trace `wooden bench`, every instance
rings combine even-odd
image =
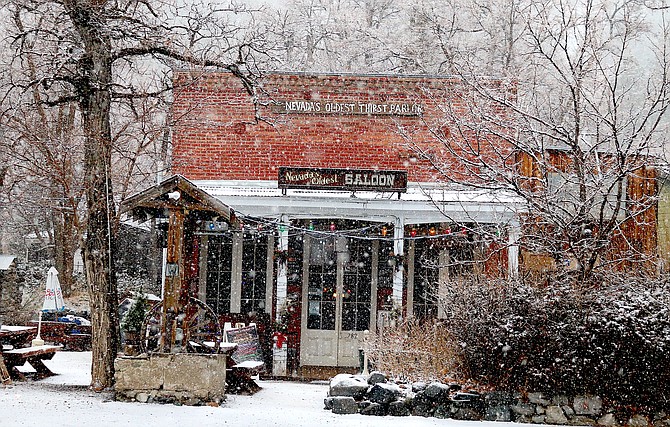
[[[16,368],[22,366],[27,362],[35,369],[37,378],[42,378],[50,376],[55,374],[43,363],[43,360],[51,360],[55,354],[62,347],[50,345],[37,346],[13,349],[2,352],[5,364],[11,376],[16,379],[25,380],[25,375]]]

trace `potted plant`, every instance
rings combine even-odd
[[[128,311],[123,318],[121,322],[121,328],[124,345],[124,353],[128,355],[136,355],[139,347],[141,336],[141,330],[148,308],[147,300],[144,294],[140,293],[135,300]]]

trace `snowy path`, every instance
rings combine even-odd
[[[262,390],[253,396],[242,396],[228,395],[225,404],[220,407],[193,407],[168,405],[113,402],[108,395],[89,392],[86,387],[90,380],[90,353],[58,352],[52,361],[44,362],[59,375],[36,382],[25,382],[6,387],[0,386],[0,426],[40,427],[121,426],[158,426],[162,427],[215,426],[263,427],[274,426],[306,427],[327,425],[340,427],[357,426],[375,426],[392,427],[396,426],[491,427],[509,427],[522,425],[509,423],[467,422],[409,417],[375,417],[359,415],[335,415],[323,409],[323,400],[327,391],[327,385],[276,381],[261,381]]]

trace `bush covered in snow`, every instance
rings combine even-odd
[[[463,377],[490,385],[499,390],[535,390],[572,395],[592,393],[622,404],[670,409],[670,285],[664,281],[634,280],[612,279],[597,289],[583,289],[569,285],[539,288],[519,283],[470,282],[453,285],[440,303],[445,304],[447,315],[444,325],[458,345],[459,373]]]

